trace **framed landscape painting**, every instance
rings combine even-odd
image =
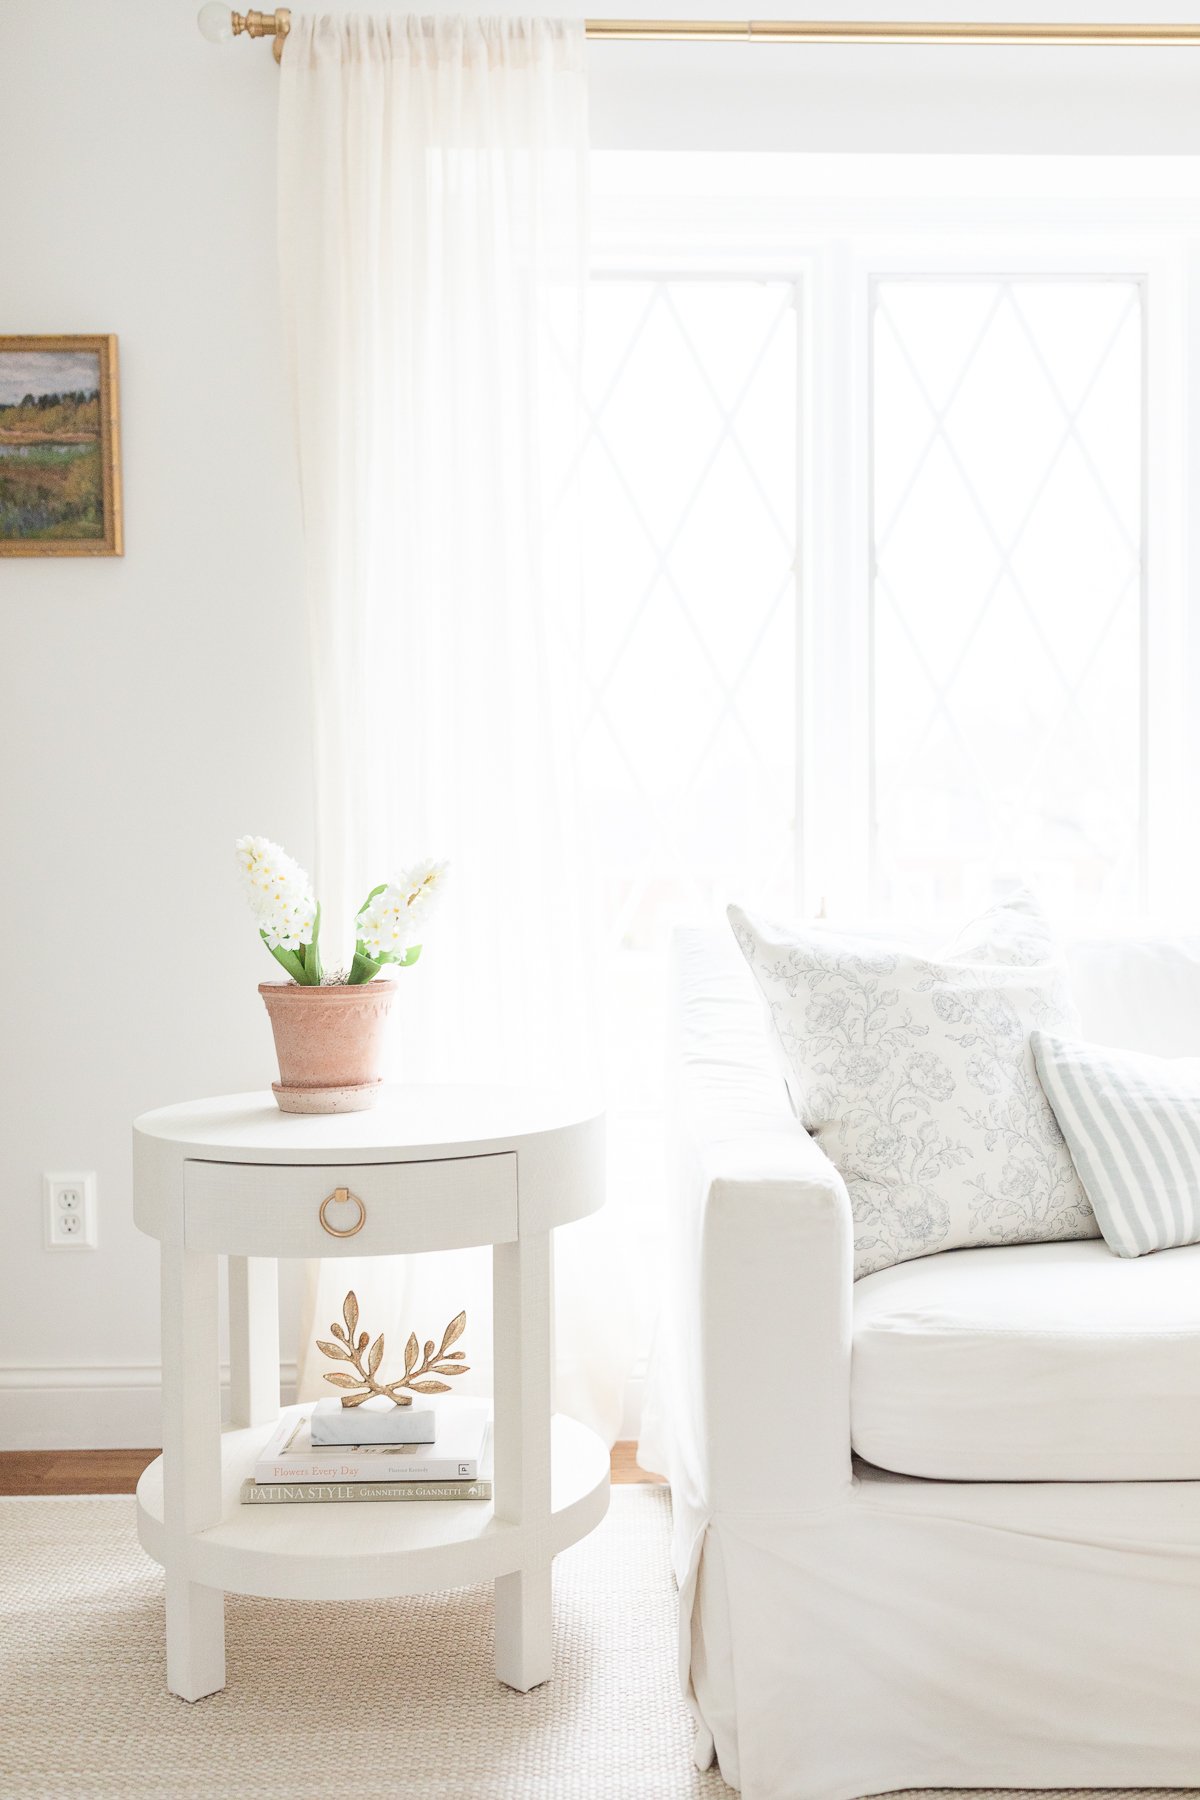
[[[0,556],[121,555],[123,550],[120,488],[117,338],[109,335],[0,336]]]

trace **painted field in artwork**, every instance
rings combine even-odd
[[[104,536],[98,353],[82,351],[0,351],[0,539],[98,539]]]

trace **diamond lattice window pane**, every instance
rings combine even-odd
[[[1137,891],[1141,780],[1142,330],[1140,285],[1132,279],[883,281],[877,283],[873,333],[873,860],[878,904],[914,916],[958,911],[998,878],[1023,877],[1055,905],[1081,914],[1133,901]]]
[[[796,316],[792,283],[705,279],[670,282],[607,280],[594,282],[589,297],[585,391],[590,425],[579,468],[588,533],[583,636],[591,709],[584,728],[581,763],[612,944],[629,949],[658,949],[673,923],[701,913],[733,891],[790,901],[794,862],[795,800]]]

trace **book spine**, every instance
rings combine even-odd
[[[458,1480],[474,1481],[479,1477],[478,1458],[457,1460],[401,1458],[386,1455],[317,1457],[301,1454],[277,1460],[265,1458],[254,1464],[254,1478],[258,1483],[305,1482],[327,1483],[412,1481],[427,1482]]]
[[[436,1501],[491,1500],[492,1484],[491,1480],[432,1482],[413,1481],[382,1483],[358,1482],[314,1483],[292,1481],[259,1485],[252,1479],[246,1479],[241,1486],[241,1504],[300,1504],[369,1501]]]

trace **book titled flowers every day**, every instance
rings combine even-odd
[[[436,1444],[388,1444],[315,1448],[312,1443],[308,1410],[285,1413],[254,1464],[253,1477],[258,1485],[283,1482],[423,1481],[476,1480],[490,1424],[490,1407],[486,1400],[447,1396],[438,1406]]]

